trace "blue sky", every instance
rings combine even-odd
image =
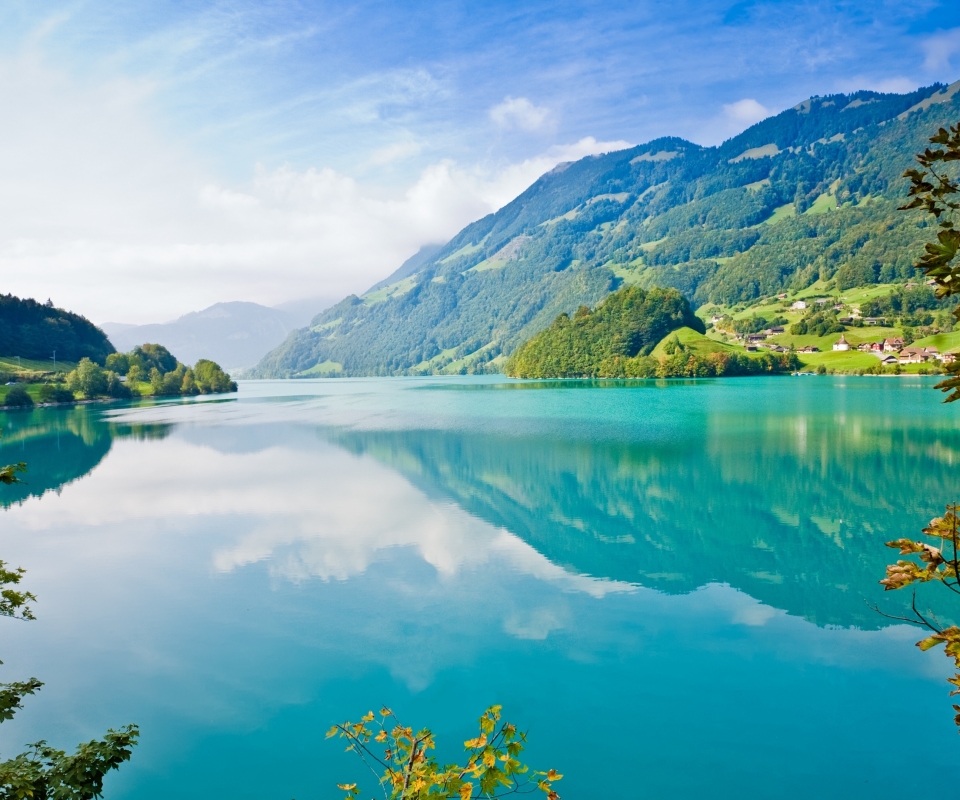
[[[365,289],[426,242],[446,239],[467,222],[500,206],[558,161],[673,134],[711,145],[811,95],[868,88],[894,92],[960,78],[960,3],[934,0],[801,2],[694,0],[666,2],[328,2],[7,2],[0,8],[0,97],[8,122],[0,136],[0,261],[8,291],[45,297],[101,320],[161,321],[219,300],[243,299],[274,303],[307,295],[336,296]]]

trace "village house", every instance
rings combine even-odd
[[[748,334],[746,337],[746,343],[758,343],[764,341],[766,338],[766,334],[762,333],[758,333],[754,334]]]
[[[809,345],[797,349],[797,353],[812,353],[819,352],[819,348],[813,345]]]
[[[895,337],[891,338],[884,339],[883,348],[884,352],[898,352],[903,349],[904,345],[903,339],[899,337]]]
[[[768,336],[772,335],[783,334],[785,331],[784,327],[780,326],[776,326],[769,328],[762,332]]]
[[[863,319],[865,325],[874,326],[885,325],[885,318],[867,317]]]
[[[807,307],[807,303],[801,300],[797,300],[789,307],[794,310],[805,310]]]
[[[840,339],[835,342],[831,348],[835,351],[847,351],[851,349],[850,343],[845,339],[845,335],[842,333]]]
[[[893,365],[899,363],[897,356],[893,355],[888,355],[881,358],[881,364],[886,365]]]
[[[777,295],[777,299],[781,300],[785,300],[787,298],[787,294],[786,293],[782,293]]]
[[[898,356],[898,360],[900,364],[922,363],[927,359],[920,348],[906,348],[901,350]]]
[[[940,361],[945,364],[950,364],[955,363],[957,358],[955,353],[944,353],[937,355]]]

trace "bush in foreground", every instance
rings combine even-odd
[[[34,405],[34,401],[23,386],[18,385],[11,388],[4,401],[4,405],[14,407],[28,407]]]

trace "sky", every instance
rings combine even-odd
[[[812,95],[863,89],[903,91],[960,78],[960,4],[953,0],[655,0],[551,2],[380,1],[340,2],[157,0],[139,2],[3,0],[0,20],[0,292],[52,301],[98,322],[161,323],[220,301],[245,300],[271,305],[309,297],[337,298],[367,290],[425,244],[446,241],[464,225],[501,207],[557,163],[673,134],[710,146]]]

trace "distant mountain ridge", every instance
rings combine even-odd
[[[283,342],[289,332],[296,327],[295,318],[288,312],[249,302],[220,302],[201,311],[189,313],[172,322],[159,324],[137,325],[106,323],[102,326],[117,349],[124,352],[148,342],[162,344],[184,363],[192,365],[202,358],[213,360],[228,371],[255,365],[268,351]]]
[[[960,118],[960,84],[936,84],[903,95],[864,91],[811,98],[754,126],[714,148],[667,136],[633,148],[559,165],[501,210],[471,224],[413,271],[395,274],[360,297],[351,296],[322,313],[265,357],[253,373],[261,377],[290,377],[321,374],[355,375],[485,371],[499,368],[507,354],[562,313],[571,313],[580,305],[592,306],[623,283],[678,288],[694,303],[735,303],[822,281],[844,287],[911,278],[913,255],[929,234],[919,217],[895,211],[904,187],[901,175],[936,128]]]

